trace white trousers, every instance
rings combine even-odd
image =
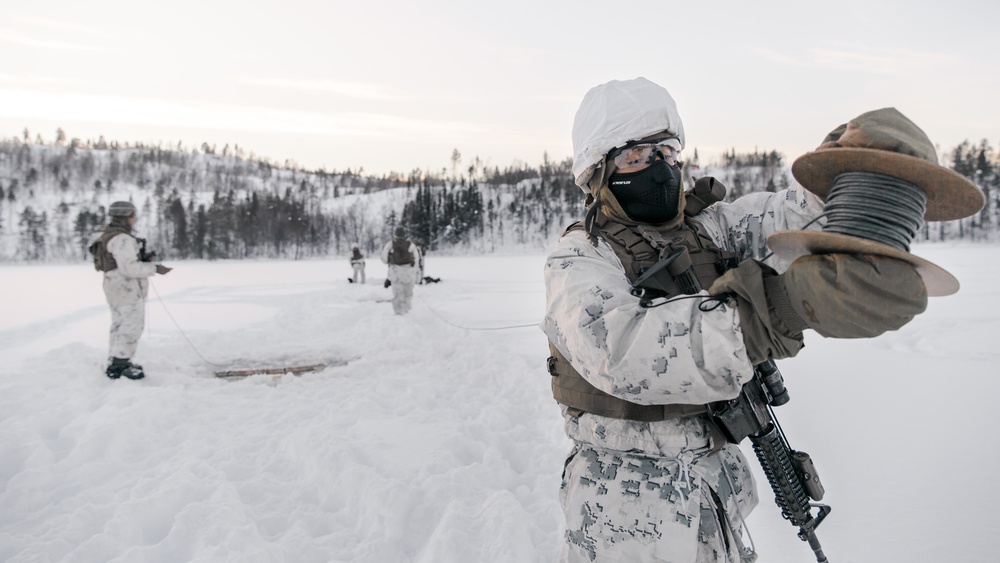
[[[112,319],[110,331],[109,356],[128,359],[135,355],[139,339],[144,329],[145,305],[145,300],[138,300],[119,305],[111,306],[111,313]]]

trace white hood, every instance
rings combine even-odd
[[[587,185],[597,164],[602,162],[609,151],[628,142],[666,131],[676,136],[682,150],[685,142],[682,122],[674,101],[667,90],[643,77],[630,80],[609,82],[592,88],[585,96],[575,116],[572,136],[574,153],[573,172],[576,184],[589,193]]]

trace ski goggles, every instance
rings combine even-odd
[[[652,163],[659,155],[670,165],[676,165],[679,152],[670,143],[677,143],[673,138],[657,143],[642,143],[626,146],[618,150],[612,160],[618,169],[647,165]]]

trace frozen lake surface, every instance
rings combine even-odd
[[[402,318],[392,314],[383,265],[368,259],[368,285],[350,285],[348,261],[177,262],[168,276],[156,276],[147,307],[147,327],[136,358],[149,375],[142,381],[110,381],[103,375],[110,318],[97,273],[88,265],[0,266],[0,561],[159,562],[195,561],[384,562],[549,562],[555,560],[562,531],[557,486],[568,445],[545,371],[546,340],[537,326],[544,308],[543,254],[428,258],[427,273],[443,281],[415,288],[414,310]],[[800,357],[779,362],[793,400],[776,411],[793,446],[813,455],[834,511],[817,532],[831,561],[994,562],[992,509],[1000,503],[999,455],[991,432],[998,393],[1000,246],[922,245],[913,251],[951,271],[964,286],[955,296],[932,298],[927,312],[900,331],[867,341],[833,341],[810,332]],[[812,554],[775,507],[766,482],[758,471],[762,502],[747,522],[762,562],[812,561]],[[257,375],[231,382],[214,377],[214,370],[316,364],[332,367],[297,377]]]

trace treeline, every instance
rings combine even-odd
[[[981,189],[986,197],[986,203],[983,209],[975,215],[965,220],[928,224],[923,231],[925,239],[934,240],[967,239],[977,241],[994,241],[1000,238],[1000,183],[1000,160],[991,145],[985,139],[976,144],[965,141],[953,149],[950,154],[950,167],[958,173],[970,179]]]
[[[781,167],[783,164],[783,155],[774,150],[767,152],[760,152],[755,148],[754,153],[736,153],[735,147],[723,152],[719,166],[730,168],[745,167]]]
[[[86,248],[106,219],[107,205],[118,199],[131,200],[139,209],[137,230],[164,258],[240,259],[245,258],[300,258],[347,254],[354,245],[371,255],[379,250],[396,224],[405,224],[415,240],[428,251],[491,252],[504,248],[546,249],[570,222],[583,215],[583,194],[573,183],[570,160],[551,162],[546,155],[541,166],[485,167],[477,157],[463,166],[460,152],[452,153],[451,168],[433,172],[419,170],[375,176],[358,171],[305,170],[290,160],[280,164],[245,153],[239,146],[189,148],[67,139],[60,131],[53,143],[25,136],[0,141],[0,261],[62,261],[87,259]],[[949,153],[950,167],[977,183],[987,196],[986,209],[963,221],[929,224],[922,233],[923,240],[998,240],[1000,170],[994,150],[985,140],[977,144],[964,142]],[[740,154],[734,150],[725,152],[720,162],[699,168],[696,150],[684,173],[688,176],[716,175],[729,189],[728,200],[753,191],[778,191],[793,183],[784,157],[775,151]]]
[[[760,153],[756,148],[753,153],[737,153],[734,148],[724,152],[719,163],[710,166],[698,173],[692,170],[688,173],[695,175],[712,175],[721,180],[728,189],[726,201],[732,201],[749,193],[759,191],[775,192],[790,187],[793,181],[790,170],[786,165],[782,154],[774,151]]]
[[[567,185],[571,164],[545,161],[539,168],[520,163],[503,168],[486,166],[476,157],[464,168],[457,149],[452,155],[452,171],[395,173],[370,177],[358,172],[301,169],[292,161],[279,164],[244,153],[239,147],[217,149],[204,143],[200,149],[98,141],[66,140],[61,131],[51,145],[38,137],[32,142],[26,130],[24,138],[0,140],[0,260],[57,261],[86,259],[86,248],[106,220],[107,205],[118,199],[131,200],[138,208],[137,232],[164,258],[294,258],[345,254],[355,244],[371,254],[379,249],[398,219],[414,223],[412,228],[423,246],[436,250],[464,246],[481,250],[503,246],[545,246],[548,228],[536,222],[548,220],[560,203],[547,201],[546,189]]]
[[[331,223],[308,198],[295,197],[289,188],[282,196],[252,192],[239,199],[232,190],[225,193],[215,192],[210,203],[197,203],[193,197],[186,202],[175,191],[164,202],[166,213],[156,224],[159,228],[154,239],[158,248],[164,248],[166,256],[184,258],[242,258],[280,256],[299,258],[310,255],[324,255],[329,251]]]
[[[582,193],[572,180],[572,161],[568,159],[558,163],[550,162],[546,154],[542,164],[538,169],[524,168],[507,171],[508,176],[483,182],[470,175],[456,183],[433,187],[424,182],[408,197],[401,215],[401,221],[416,242],[428,250],[459,248],[494,251],[499,247],[543,247],[552,240],[552,235],[564,228],[568,222],[582,215],[584,209]],[[390,216],[388,222],[395,225],[395,216]]]

